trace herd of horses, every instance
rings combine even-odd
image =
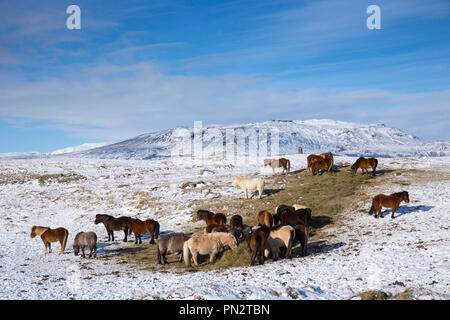
[[[135,218],[123,216],[118,218],[104,214],[96,214],[94,224],[102,223],[108,235],[108,241],[114,241],[114,231],[124,231],[123,241],[127,243],[129,235],[134,234],[135,244],[142,244],[141,235],[148,233],[150,237],[150,244],[156,244],[156,256],[159,264],[167,263],[166,255],[180,254],[179,263],[184,260],[185,266],[190,266],[192,261],[198,266],[200,255],[209,255],[209,263],[214,263],[218,255],[227,248],[233,250],[242,242],[246,241],[248,250],[251,254],[250,265],[263,264],[265,259],[270,257],[273,261],[283,258],[291,258],[293,245],[300,244],[302,248],[301,255],[306,257],[312,212],[310,208],[297,204],[291,205],[281,204],[275,210],[274,215],[265,209],[257,213],[257,226],[248,226],[243,223],[243,217],[239,215],[233,215],[227,224],[227,216],[222,213],[216,213],[201,209],[196,212],[196,221],[204,220],[206,226],[203,234],[195,233],[191,235],[180,233],[173,233],[160,236],[160,226],[158,221],[152,219],[142,220]],[[51,243],[59,241],[61,246],[60,254],[64,253],[69,233],[65,228],[53,228],[34,225],[31,230],[31,238],[40,235],[45,247],[45,254],[51,250]],[[402,201],[409,202],[409,193],[405,191],[389,195],[379,194],[373,198],[369,214],[375,214],[376,218],[380,217],[382,207],[392,208],[392,217]],[[307,158],[307,168],[314,176],[325,171],[333,172],[334,159],[331,151],[318,155],[311,154]],[[90,251],[89,258],[96,253],[97,234],[90,232],[79,232],[76,236],[73,244],[74,254],[78,256],[80,249],[85,258],[84,247],[89,247]],[[231,185],[241,187],[244,191],[246,199],[248,190],[258,190],[260,199],[264,188],[264,181],[260,178],[234,178]],[[375,176],[378,160],[374,158],[365,158],[361,157],[350,167],[354,175],[360,168],[363,174],[368,173],[368,169],[372,168],[372,175]],[[291,166],[289,160],[285,158],[278,159],[264,159],[264,166],[270,166],[274,173],[276,168],[283,168],[282,174],[289,174]]]

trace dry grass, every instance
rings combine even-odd
[[[207,199],[195,201],[192,207],[194,212],[201,208],[213,211],[226,213],[228,217],[234,214],[241,214],[244,219],[244,223],[248,225],[257,225],[256,216],[259,211],[265,209],[273,213],[276,207],[281,204],[289,204],[300,203],[311,208],[313,213],[310,243],[321,239],[320,230],[328,225],[335,223],[343,209],[347,207],[355,193],[362,184],[376,180],[369,175],[352,175],[348,168],[344,168],[332,173],[326,172],[318,176],[313,176],[308,172],[303,171],[285,176],[277,175],[265,179],[268,187],[268,194],[261,199],[253,198],[247,200],[242,198],[224,199]],[[185,267],[183,263],[178,263],[178,256],[169,257],[169,264],[165,266],[158,266],[156,258],[156,250],[155,245],[138,245],[142,250],[123,254],[129,256],[125,259],[139,268],[150,270],[168,270],[184,272],[189,272],[247,266],[249,265],[251,255],[247,248],[246,242],[239,244],[237,249],[224,251],[213,265],[209,265],[209,256],[202,257],[199,266]],[[203,232],[203,227],[199,228],[192,228],[192,232]],[[285,185],[284,189],[280,189],[280,185]]]

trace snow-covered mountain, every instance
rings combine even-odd
[[[20,152],[4,153],[0,153],[0,159],[21,159],[40,158],[44,158],[53,156],[58,155],[64,155],[69,153],[78,152],[100,147],[110,144],[112,142],[102,142],[98,143],[85,143],[81,145],[69,147],[63,149],[59,149],[51,152],[42,153],[44,152]]]
[[[218,125],[212,125],[198,129],[192,128],[178,128],[159,131],[141,135],[125,141],[71,154],[75,156],[114,159],[147,159],[159,157],[169,157],[174,153],[182,155],[198,155],[198,144],[201,140],[203,156],[222,155],[232,149],[235,154],[246,154],[254,152],[262,152],[276,145],[278,136],[279,154],[297,153],[300,146],[304,153],[320,153],[330,151],[337,155],[391,157],[428,156],[450,156],[450,142],[445,141],[423,142],[417,137],[395,128],[388,127],[383,124],[361,124],[348,122],[327,120],[273,120],[264,122],[230,125],[226,126]]]

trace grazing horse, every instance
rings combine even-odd
[[[131,229],[134,234],[135,238],[135,244],[137,244],[139,239],[139,244],[141,244],[142,243],[141,234],[149,233],[151,238],[149,244],[154,244],[155,243],[154,239],[159,237],[159,232],[160,226],[158,222],[152,219],[148,219],[144,221],[142,221],[136,218],[129,218],[131,219],[127,222],[127,226]]]
[[[210,224],[212,225],[208,225],[205,229],[205,234],[215,233],[220,232],[229,233],[233,235],[236,239],[237,242],[241,237],[242,235],[242,229],[233,227],[230,225],[224,225]]]
[[[243,220],[242,216],[238,215],[233,215],[230,219],[230,226],[233,228],[239,229],[243,229]]]
[[[205,221],[207,226],[213,224],[225,224],[226,222],[226,216],[222,213],[214,213],[210,211],[200,209],[199,211],[198,209],[196,216],[197,216],[197,220],[203,220]]]
[[[300,242],[300,243],[302,247],[302,255],[304,258],[307,254],[307,246],[309,235],[309,227],[306,226],[302,224],[299,224],[294,226],[295,232],[295,236],[293,244]]]
[[[382,207],[391,208],[392,210],[391,218],[394,218],[394,214],[397,209],[402,201],[409,203],[409,195],[407,191],[402,192],[394,193],[390,195],[379,194],[374,197],[372,201],[372,205],[368,214],[372,215],[375,211],[375,219],[381,216]]]
[[[105,227],[108,234],[108,241],[114,241],[114,231],[119,231],[123,230],[125,234],[124,240],[122,241],[127,242],[127,234],[131,234],[131,230],[129,230],[127,223],[128,222],[130,221],[130,217],[126,217],[124,216],[117,218],[115,218],[109,215],[103,214],[97,214],[94,223],[96,224],[103,223]]]
[[[90,250],[89,258],[91,258],[93,253],[94,253],[94,257],[96,257],[97,249],[96,242],[97,244],[97,235],[93,232],[79,232],[75,237],[73,246],[74,254],[76,257],[79,253],[81,247],[82,256],[83,258],[85,257],[85,253],[84,249],[87,245],[88,246]]]
[[[372,168],[372,175],[375,176],[375,174],[376,168],[378,164],[378,160],[375,158],[367,158],[361,157],[356,160],[356,161],[351,167],[353,175],[354,173],[355,175],[357,171],[360,167],[364,175],[365,171],[364,173],[365,170],[367,174],[368,172],[368,168]]]
[[[283,168],[282,173],[282,174],[289,173],[290,171],[290,160],[289,160],[285,158],[282,158],[278,159],[264,159],[264,167],[266,166],[270,166],[272,169],[274,175],[276,167],[277,168]]]
[[[244,192],[245,198],[248,199],[248,190],[258,190],[259,195],[258,198],[261,199],[263,191],[264,191],[264,180],[260,178],[251,178],[237,177],[232,179],[232,186],[234,187],[239,186]]]
[[[32,238],[36,237],[36,234],[40,236],[44,244],[45,248],[45,254],[47,254],[47,247],[50,253],[51,251],[51,243],[59,241],[61,246],[60,254],[63,254],[67,243],[68,235],[68,230],[64,228],[60,228],[52,229],[50,227],[36,226],[32,226],[30,237]]]
[[[262,226],[263,225],[269,228],[271,228],[273,225],[273,216],[268,211],[264,210],[263,210],[259,212],[257,216],[258,225]]]
[[[205,235],[201,235],[195,234],[188,240],[184,242],[183,247],[183,253],[184,261],[186,266],[190,266],[191,256],[195,265],[198,266],[198,255],[210,255],[210,264],[213,264],[217,256],[225,247],[229,247],[233,249],[237,248],[237,244],[236,240],[234,236],[228,233],[217,232]]]
[[[252,254],[250,264],[250,266],[254,265],[257,257],[261,266],[264,262],[264,251],[267,245],[267,240],[269,236],[271,229],[265,226],[261,226],[261,227],[251,233],[247,240],[248,249]]]
[[[275,224],[281,223],[281,225],[289,225],[294,226],[298,224],[302,224],[309,227],[310,223],[312,210],[309,208],[304,208],[296,210],[293,206],[281,205],[277,208],[276,214],[274,216],[274,220]]]
[[[264,253],[265,257],[268,258],[270,253],[273,261],[279,260],[280,256],[280,248],[287,248],[286,252],[285,257],[290,258],[291,254],[292,245],[295,237],[295,230],[292,226],[286,225],[280,227],[276,229],[271,230],[268,238],[267,239],[267,246]]]
[[[156,245],[157,253],[156,251],[157,259],[159,264],[167,264],[166,254],[180,254],[179,262],[183,262],[183,246],[185,241],[189,240],[189,236],[182,234],[174,234],[172,235],[162,235],[157,241],[157,247]],[[162,261],[161,259],[162,256]]]
[[[324,153],[320,154],[321,157],[326,160],[328,159],[328,171],[331,172],[333,167],[334,162],[334,158],[331,152],[326,152],[328,153]]]
[[[307,157],[307,170],[308,170],[312,172],[312,165],[315,161],[323,159],[320,155],[319,155],[312,154]]]
[[[320,159],[318,159],[312,162],[311,166],[310,170],[311,169],[313,175],[315,175],[320,172],[319,171],[327,169],[330,172],[332,172],[331,169],[333,165],[333,160],[330,158],[324,158],[320,157]]]

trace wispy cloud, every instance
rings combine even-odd
[[[268,80],[247,76],[232,75],[224,76],[174,76],[162,74],[156,65],[148,63],[125,66],[103,65],[80,69],[64,79],[52,78],[35,83],[22,83],[19,87],[2,83],[0,91],[0,117],[5,118],[17,117],[48,121],[60,130],[66,130],[82,137],[112,140],[122,139],[153,130],[192,124],[194,120],[201,120],[207,123],[232,123],[238,121],[261,121],[269,119],[289,118],[293,119],[326,118],[362,122],[381,122],[401,128],[426,138],[449,138],[448,124],[442,118],[442,114],[450,110],[450,90],[424,93],[393,92],[381,90],[353,90],[312,88],[303,90],[278,90],[262,86]],[[434,123],[440,123],[438,129]],[[257,82],[260,88],[254,87]]]

